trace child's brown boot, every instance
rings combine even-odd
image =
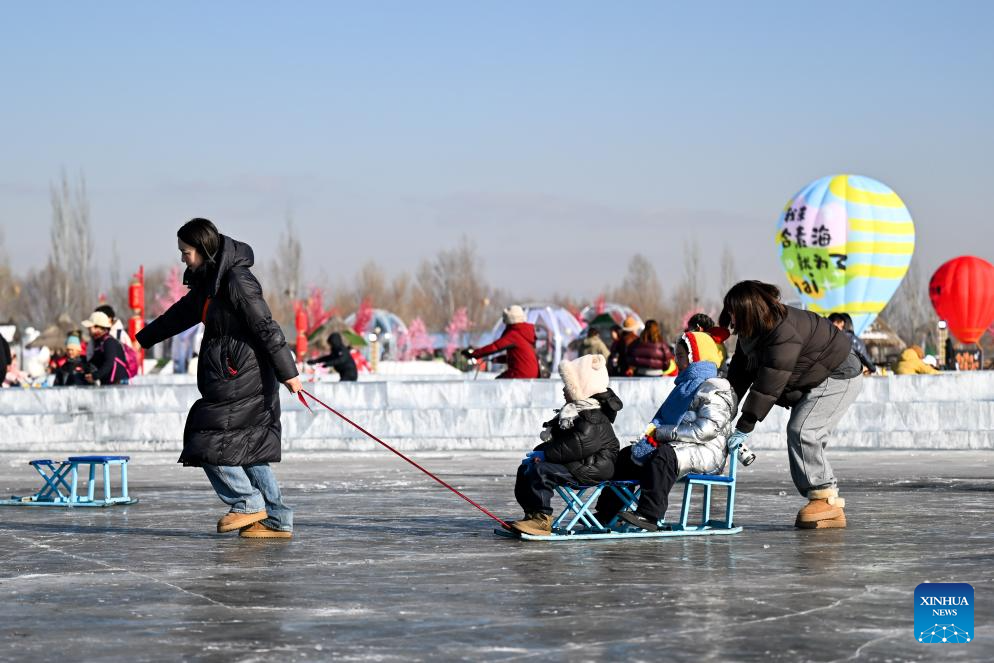
[[[543,536],[547,536],[551,534],[552,516],[544,513],[536,512],[527,515],[526,519],[511,523],[511,527],[518,532],[531,535]]]

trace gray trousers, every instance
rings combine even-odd
[[[830,378],[813,389],[792,408],[787,427],[787,442],[791,475],[797,489],[804,497],[810,489],[835,487],[837,483],[832,469],[825,455],[825,448],[830,434],[860,393],[864,377],[860,375],[851,379],[838,379]]]

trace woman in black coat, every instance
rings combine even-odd
[[[792,478],[797,490],[810,501],[798,513],[795,526],[802,528],[845,528],[844,501],[838,495],[836,479],[824,452],[829,435],[859,394],[862,386],[862,365],[853,352],[849,337],[825,318],[781,303],[779,288],[757,281],[744,281],[733,286],[726,294],[719,324],[731,328],[738,338],[735,352],[730,362],[728,377],[742,405],[735,430],[728,442],[730,447],[745,440],[758,422],[763,420],[775,404],[792,410],[787,425],[787,444]]]
[[[203,467],[218,495],[231,509],[218,523],[217,532],[240,530],[243,538],[290,538],[292,530],[292,510],[283,503],[280,488],[268,463],[281,461],[281,438],[279,384],[283,383],[294,394],[302,388],[295,363],[279,326],[272,318],[260,285],[250,270],[255,258],[250,246],[220,234],[210,220],[195,218],[181,227],[177,234],[182,260],[187,266],[183,281],[191,291],[136,335],[143,348],[148,348],[203,321],[206,327],[200,351],[197,379],[201,397],[192,407],[187,419],[181,463]]]

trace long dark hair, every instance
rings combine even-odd
[[[848,313],[842,312],[835,312],[828,315],[828,320],[833,323],[841,322],[843,326],[843,330],[849,333],[854,333],[854,327],[852,319]]]
[[[748,280],[737,283],[725,294],[719,325],[728,328],[734,315],[734,328],[736,333],[741,336],[750,338],[762,335],[772,330],[786,315],[786,307],[780,300],[780,290],[776,286],[755,280]]]
[[[203,218],[193,218],[182,226],[177,232],[177,237],[188,245],[194,247],[201,255],[207,263],[214,263],[220,248],[220,234],[217,228],[210,220]]]
[[[649,319],[646,323],[640,338],[643,343],[663,343],[663,335],[661,326],[657,321]]]

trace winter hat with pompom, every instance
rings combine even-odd
[[[559,372],[565,384],[566,391],[574,401],[590,399],[593,395],[605,392],[609,386],[609,379],[606,360],[602,354],[591,354],[569,361],[562,361],[559,365]]]

